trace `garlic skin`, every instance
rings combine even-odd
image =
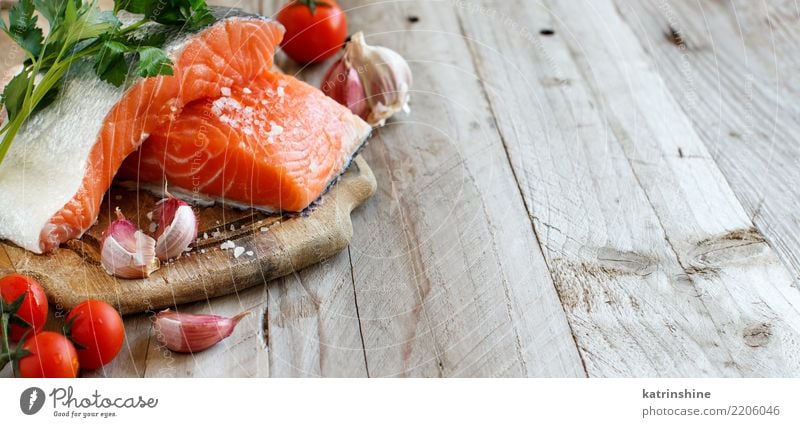
[[[153,321],[157,340],[163,345],[174,352],[185,353],[192,353],[202,351],[211,347],[231,335],[236,326],[249,312],[244,312],[230,318],[222,316],[214,315],[180,313],[167,309],[158,313]]]
[[[363,33],[359,32],[352,36],[350,41],[346,44],[344,56],[331,67],[323,80],[322,91],[342,104],[374,126],[383,126],[388,118],[400,110],[409,111],[410,89],[413,82],[413,76],[407,61],[398,53],[388,48],[366,44]],[[368,105],[368,111],[364,111],[363,106],[357,102],[364,100]],[[360,84],[360,88],[356,85],[355,76]]]
[[[103,234],[101,241],[101,264],[108,274],[125,279],[137,279],[146,278],[160,267],[160,263],[155,254],[156,241],[139,229],[122,215],[118,207],[116,213],[118,219],[112,222]]]
[[[329,69],[323,79],[323,83],[321,89],[325,94],[350,109],[353,114],[357,115],[363,119],[367,120],[370,112],[370,106],[366,99],[366,94],[360,80],[357,70],[350,67],[346,62],[346,58],[342,57]]]
[[[156,255],[162,262],[179,257],[197,237],[199,223],[196,216],[190,205],[167,194],[168,198],[159,201],[154,210],[147,215],[154,221],[159,224],[155,235],[156,239]]]

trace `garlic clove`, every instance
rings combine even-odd
[[[332,66],[326,74],[321,87],[324,93],[346,106],[373,126],[382,126],[388,118],[399,111],[409,111],[410,89],[414,79],[407,61],[398,53],[388,48],[379,46],[371,46],[366,43],[362,31],[352,35],[350,42],[346,44],[344,56]]]
[[[189,353],[198,352],[209,348],[231,335],[236,326],[249,312],[245,312],[233,317],[228,317],[213,315],[180,313],[167,309],[156,314],[154,325],[157,340],[164,346],[173,351],[183,353]]]
[[[159,224],[156,233],[156,256],[163,261],[179,257],[197,237],[199,224],[196,216],[191,206],[184,202],[168,194],[168,198],[159,201],[154,210],[147,215]]]
[[[369,104],[366,99],[366,94],[362,85],[356,69],[349,67],[344,57],[338,60],[328,71],[323,79],[323,83],[321,87],[323,93],[349,108],[351,112],[366,120],[369,116],[370,111]]]
[[[154,271],[160,267],[160,263],[155,254],[156,241],[137,228],[133,223],[126,219],[118,208],[116,209],[117,220],[113,221],[102,235],[101,242],[101,264],[108,274],[125,279],[136,279],[148,277]]]
[[[410,89],[413,79],[409,65],[401,55],[389,48],[378,46],[371,46],[366,43],[362,32],[358,32],[352,36],[351,40],[347,45],[345,54],[349,62],[354,69],[358,70],[365,92],[371,110],[367,120],[371,125],[382,126],[388,118],[398,111],[407,109],[410,98]]]

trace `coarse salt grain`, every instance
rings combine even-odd
[[[205,231],[203,234],[203,239],[205,240],[209,238],[209,236]]]
[[[270,229],[267,227],[262,227],[261,226],[260,231],[263,233],[267,232]]]
[[[227,240],[220,245],[220,249],[225,250],[230,249],[234,249],[236,246],[232,241],[228,240]]]
[[[254,252],[252,251],[247,251],[246,254],[248,256],[253,256],[254,254]]]
[[[231,95],[231,89],[228,87],[222,87],[221,90],[221,94],[226,97],[232,96]]]
[[[157,224],[153,222],[151,222],[149,226],[149,230],[151,233],[155,232],[157,228]]]
[[[245,87],[244,89],[243,87],[243,93],[247,94],[251,94],[252,92],[249,88]]]
[[[234,248],[234,256],[235,258],[239,258],[245,251],[245,248],[238,246]]]

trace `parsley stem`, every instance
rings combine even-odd
[[[76,61],[90,59],[99,78],[120,87],[119,75],[129,71],[134,54],[141,62],[137,64],[136,73],[143,78],[172,73],[172,63],[160,46],[135,46],[146,42],[128,36],[149,23],[191,30],[197,30],[213,23],[214,18],[204,0],[172,0],[158,6],[168,8],[155,15],[145,13],[145,17],[122,29],[117,13],[123,10],[138,14],[148,9],[157,0],[125,1],[114,1],[113,18],[103,14],[97,0],[60,2],[61,7],[48,7],[47,12],[40,10],[52,26],[42,41],[42,28],[36,26],[35,10],[45,4],[27,0],[20,0],[19,22],[11,23],[20,28],[20,33],[12,33],[3,20],[0,29],[11,36],[24,49],[27,59],[25,67],[9,91],[9,82],[0,96],[0,106],[14,112],[4,123],[0,123],[0,164],[8,153],[11,144],[24,124],[48,95],[55,95],[69,68]],[[124,45],[123,49],[109,49],[112,57],[107,58],[113,67],[109,71],[101,53],[107,45]],[[141,60],[146,52],[146,61]]]
[[[34,86],[29,87],[22,109],[16,117],[0,130],[2,137],[0,144],[0,164],[3,161],[12,142],[19,130],[35,108],[47,94],[61,79],[72,64],[77,60],[88,56],[93,55],[99,51],[99,46],[93,46],[79,52],[65,60],[60,60],[61,53],[49,70],[44,74],[39,83]],[[38,68],[38,62],[34,66],[34,73]],[[34,76],[31,81],[35,80]]]
[[[145,18],[129,26],[122,29],[120,33],[120,34],[125,35],[138,29],[149,22],[151,22],[149,20]]]

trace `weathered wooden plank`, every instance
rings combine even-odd
[[[800,84],[795,77],[799,63],[795,54],[800,35],[797,24],[800,17],[794,1],[750,2],[737,0],[730,2],[656,1],[634,2],[617,2],[620,13],[646,47],[660,75],[671,89],[754,223],[792,271],[796,284],[800,279],[800,213],[797,208],[800,198],[798,161],[800,154],[797,138],[800,128],[796,116]]]
[[[349,255],[346,251],[314,267],[306,269],[270,284],[266,322],[270,362],[270,375],[274,377],[322,376],[331,377],[366,377],[367,372],[363,346],[360,335],[359,323],[356,311]]]
[[[798,375],[799,296],[791,286],[791,276],[755,230],[683,112],[655,72],[643,48],[609,1],[547,2],[542,7],[527,7],[524,1],[456,2],[483,80],[562,301],[591,376],[721,376]]]
[[[411,116],[400,116],[376,133],[364,154],[374,165],[380,190],[362,209],[363,215],[354,217],[355,234],[351,247],[355,286],[369,369],[372,376],[581,376],[585,373],[546,268],[494,124],[493,117],[476,76],[451,3],[421,1],[373,4],[366,1],[345,1],[351,30],[363,30],[369,42],[394,48],[409,59],[415,77]]]

